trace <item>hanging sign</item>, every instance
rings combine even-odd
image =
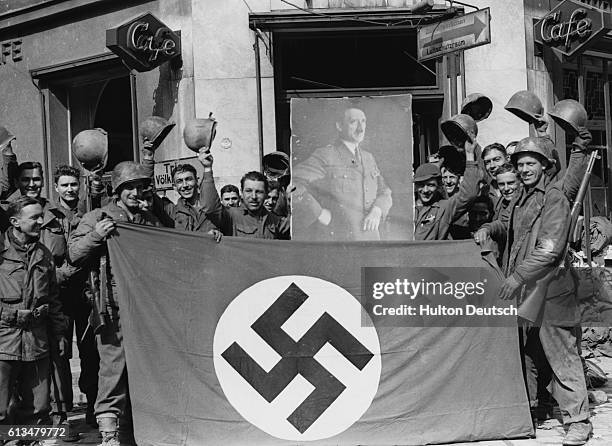
[[[485,8],[472,13],[424,26],[418,30],[418,38],[417,42],[418,60],[421,61],[435,58],[458,51],[462,51],[467,49],[486,44],[491,43],[490,22],[490,8]]]
[[[605,33],[606,29],[605,14],[611,15],[602,10],[571,0],[565,0],[552,10],[544,17],[536,22],[534,26],[534,41],[550,47],[555,51],[565,56],[570,57],[583,52],[590,44],[596,41],[597,37]]]
[[[106,46],[123,60],[127,66],[140,72],[150,71],[164,63],[181,55],[181,44],[180,35],[172,31],[162,22],[150,13],[146,13],[117,27],[106,31]]]

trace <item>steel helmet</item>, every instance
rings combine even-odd
[[[515,167],[519,156],[526,153],[535,155],[538,158],[548,167],[554,166],[554,161],[552,158],[552,143],[548,138],[536,137],[529,136],[519,141],[514,152],[510,158]]]
[[[462,150],[466,141],[474,142],[478,133],[478,128],[474,119],[470,116],[466,114],[458,114],[441,123],[441,129],[444,134],[450,143]]]
[[[103,169],[106,165],[108,154],[108,139],[107,132],[100,128],[96,128],[82,131],[75,136],[72,142],[72,150],[74,155],[85,169],[92,171]]]
[[[202,147],[206,147],[210,148],[213,141],[216,135],[216,129],[217,121],[212,116],[211,112],[208,119],[193,119],[187,123],[184,129],[183,135],[185,143],[191,150],[198,152]]]
[[[16,137],[8,131],[5,127],[1,126],[0,127],[0,149],[2,149],[12,141],[16,139]]]
[[[285,152],[275,151],[264,156],[262,162],[263,160],[263,165],[264,173],[268,179],[277,179],[285,175],[289,175],[290,163],[289,157]]]
[[[141,122],[139,130],[140,135],[143,141],[150,141],[154,147],[150,149],[154,150],[158,148],[166,137],[176,124],[171,122],[161,117],[155,116],[150,116]]]
[[[530,123],[537,121],[544,114],[544,110],[541,100],[533,93],[526,90],[522,90],[513,94],[504,108],[517,116],[521,119]]]
[[[489,117],[493,107],[492,101],[486,96],[480,93],[472,93],[463,100],[461,107],[461,113],[469,115],[477,122],[481,121]]]
[[[131,161],[124,161],[117,164],[113,170],[111,176],[111,184],[114,194],[124,184],[131,181],[142,180],[147,180],[151,181],[150,175],[146,168],[142,164]]]
[[[567,99],[558,102],[548,114],[554,119],[556,123],[562,127],[567,132],[574,133],[578,133],[580,127],[585,127],[588,119],[588,114],[584,107],[578,102],[572,99]]]
[[[414,176],[413,182],[415,183],[425,181],[436,178],[441,178],[441,172],[437,164],[433,163],[424,163],[419,166],[416,170]]]

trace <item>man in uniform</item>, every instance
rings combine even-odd
[[[250,238],[271,239],[290,239],[290,229],[289,220],[265,209],[264,202],[266,200],[269,186],[266,177],[261,173],[254,170],[245,174],[241,180],[242,206],[236,207],[222,208],[222,219],[219,223],[219,227],[223,228],[225,235]]]
[[[500,299],[510,299],[517,296],[519,304],[535,286],[536,282],[559,264],[567,242],[570,223],[570,205],[561,181],[551,183],[550,178],[545,172],[552,167],[550,145],[544,138],[529,137],[520,141],[511,159],[517,168],[523,187],[499,220],[487,224],[474,235],[476,242],[482,244],[490,237],[498,239],[505,235],[507,241],[503,256],[503,267],[506,278],[500,292]],[[587,442],[592,430],[589,418],[589,406],[586,386],[577,341],[580,332],[578,307],[575,298],[575,287],[569,275],[561,275],[548,285],[542,311],[542,323],[540,327],[531,325],[523,326],[521,330],[526,382],[531,408],[536,409],[538,393],[538,380],[546,380],[552,383],[552,395],[558,403],[564,422],[568,429],[563,445],[581,445]]]
[[[221,197],[221,202],[224,207],[240,207],[240,191],[235,185],[231,184],[227,184],[221,188],[220,193]]]
[[[87,398],[86,421],[93,426],[95,423],[93,408],[97,393],[97,387],[99,360],[93,332],[86,330],[91,306],[85,296],[87,272],[68,263],[68,239],[84,214],[85,208],[83,200],[79,199],[81,173],[78,169],[67,165],[59,165],[54,174],[55,189],[58,195],[57,201],[49,203],[45,212],[40,241],[52,252],[55,263],[62,311],[68,318],[67,339],[72,340],[73,326],[76,326],[77,345],[79,350],[80,367],[79,386]],[[54,425],[67,424],[67,413],[72,407],[73,394],[72,389],[72,379],[69,361],[71,350],[61,357],[52,351],[52,383],[51,394],[52,416]],[[73,436],[69,439],[79,439]]]
[[[450,198],[444,198],[445,194],[442,188],[441,173],[439,167],[433,163],[425,163],[418,167],[414,176],[414,180],[417,199],[414,236],[415,240],[444,240],[448,238],[451,224],[459,217],[467,212],[469,203],[477,196],[479,189],[479,172],[478,165],[475,159],[475,150],[477,143],[470,143],[468,140],[465,144],[466,166],[463,180],[460,184],[459,191]]]
[[[180,196],[176,204],[166,197],[160,197],[152,193],[153,204],[152,211],[164,225],[185,231],[195,231],[209,233],[219,240],[221,233],[212,220],[219,221],[221,212],[221,207],[212,176],[212,156],[207,148],[202,148],[197,156],[204,169],[203,177],[200,184],[195,167],[189,164],[179,164],[172,173],[174,188]],[[149,170],[151,180],[153,178],[154,164],[154,151],[150,149],[150,145],[145,140],[145,145],[142,150],[143,160],[142,164]]]
[[[3,234],[0,245],[0,424],[49,424],[49,348],[56,348],[60,355],[65,355],[69,343],[64,336],[66,321],[60,309],[52,254],[39,240],[43,218],[43,208],[36,199],[29,197],[20,197],[9,205],[6,212],[11,227]],[[18,414],[19,419],[11,420],[7,417],[9,403],[15,390],[21,397]]]
[[[111,180],[114,198],[105,206],[85,214],[78,226],[72,233],[69,240],[69,256],[73,264],[80,266],[100,264],[100,300],[98,309],[105,323],[99,327],[96,337],[100,359],[100,368],[95,412],[102,437],[102,446],[119,446],[119,420],[123,414],[128,425],[126,430],[130,437],[132,428],[128,417],[130,413],[127,376],[117,292],[112,279],[112,267],[106,258],[106,239],[114,232],[116,222],[127,222],[151,226],[161,226],[159,220],[150,212],[142,209],[143,197],[151,188],[151,179],[149,170],[141,164],[129,161],[119,163],[113,170]]]
[[[293,207],[294,239],[311,240],[380,240],[380,225],[387,215],[392,205],[391,191],[387,186],[379,170],[373,155],[360,147],[365,135],[366,117],[363,111],[354,107],[345,108],[336,123],[338,138],[334,143],[322,148],[316,149],[310,157],[295,167],[292,174],[292,180],[295,187],[293,194]]]
[[[13,179],[17,165],[16,155],[14,154],[12,145],[14,140],[17,139],[4,127],[0,126],[0,152],[2,159],[2,163],[0,167],[0,199],[4,199],[12,193],[14,189]]]

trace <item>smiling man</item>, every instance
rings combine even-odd
[[[159,197],[156,193],[149,195],[153,200],[152,211],[159,219],[166,226],[185,231],[192,231],[203,232],[213,235],[218,241],[222,235],[218,228],[221,217],[221,205],[214,184],[214,180],[212,176],[212,156],[207,148],[202,148],[197,156],[204,169],[203,177],[200,183],[195,166],[186,163],[177,165],[172,173],[174,190],[180,195],[176,203],[165,197]],[[142,152],[142,163],[153,179],[154,161],[154,154],[149,145],[146,141]]]
[[[502,265],[506,277],[500,292],[500,299],[516,299],[519,306],[535,285],[537,281],[558,265],[565,250],[570,224],[570,204],[564,191],[562,180],[551,184],[549,176],[544,173],[553,167],[549,143],[545,138],[529,137],[520,141],[510,159],[516,167],[523,187],[516,195],[499,220],[486,224],[475,235],[476,242],[482,244],[490,237],[498,241],[504,237],[507,241],[504,251]],[[558,403],[565,424],[568,428],[563,445],[581,445],[587,441],[592,431],[589,419],[589,405],[583,369],[577,345],[577,339],[580,332],[578,311],[573,280],[567,275],[560,274],[547,286],[540,324],[521,327],[526,385],[531,407],[534,411],[538,405],[538,382],[551,385],[552,395]]]
[[[417,198],[414,236],[415,240],[444,240],[448,238],[451,224],[453,222],[467,211],[469,203],[478,195],[479,170],[475,157],[476,140],[475,143],[465,142],[466,164],[463,180],[460,184],[458,192],[449,198],[445,198],[442,182],[442,175],[438,166],[432,163],[425,163],[418,167],[414,176],[414,181]]]
[[[335,124],[338,137],[334,143],[315,150],[310,157],[295,167],[291,176],[295,187],[292,199],[293,207],[294,235],[296,239],[307,240],[335,241],[344,240],[380,240],[380,228],[392,205],[391,190],[387,186],[372,154],[360,147],[364,141],[367,122],[365,113],[359,108],[349,106],[338,114]]]
[[[0,294],[1,298],[0,349],[0,424],[49,424],[49,352],[53,347],[61,357],[67,353],[68,342],[64,335],[67,326],[58,301],[53,258],[50,252],[39,240],[43,218],[43,208],[35,198],[23,196],[11,203],[6,210],[11,226],[0,240]],[[21,398],[15,420],[8,420],[7,415],[9,401],[16,390]]]

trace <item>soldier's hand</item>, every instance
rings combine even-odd
[[[114,231],[116,227],[116,223],[110,217],[106,217],[96,223],[95,230],[101,237],[106,238]]]
[[[15,140],[11,141],[3,147],[1,151],[0,151],[2,155],[9,156],[14,155],[13,148],[12,146],[14,142],[14,141]]]
[[[323,209],[321,212],[320,216],[318,217],[318,221],[322,224],[326,226],[330,224],[332,217],[331,212],[327,209]]]
[[[466,158],[472,158],[470,159],[466,159],[469,161],[473,161],[474,156],[476,148],[478,144],[475,137],[471,143],[469,140],[465,140],[464,147],[466,155]]]
[[[206,168],[212,168],[213,162],[213,157],[208,147],[204,147],[199,150],[198,155],[198,159],[205,169]]]
[[[69,347],[67,338],[63,336],[61,336],[57,338],[57,342],[58,352],[60,357],[64,357],[67,353],[69,349],[67,348]]]
[[[592,140],[592,135],[589,130],[585,127],[581,127],[578,129],[578,133],[576,136],[574,140],[574,144],[578,145],[584,149],[586,149],[591,142]]]
[[[150,160],[154,159],[154,153],[155,149],[152,142],[147,139],[143,139],[143,146],[141,150],[142,156],[143,154],[143,159],[150,159]]]
[[[504,281],[500,290],[500,296],[499,296],[501,300],[508,300],[512,299],[517,290],[520,288],[521,284],[511,275]]]
[[[222,234],[219,230],[215,229],[211,229],[213,230],[208,231],[208,234],[213,235],[214,238],[217,243],[219,243],[220,242],[222,238]]]
[[[368,214],[364,220],[363,227],[363,231],[378,231],[378,230],[382,216],[382,210],[377,206],[373,206],[371,210]]]
[[[475,242],[479,245],[483,244],[486,240],[490,239],[489,229],[485,228],[481,228],[475,232],[474,237]]]

